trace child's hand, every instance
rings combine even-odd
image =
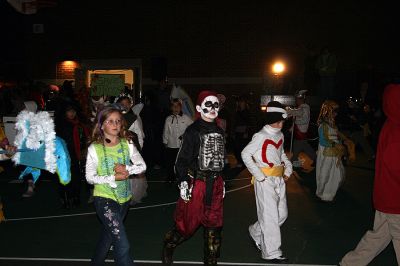
[[[122,180],[127,180],[125,179],[129,178],[129,173],[126,169],[126,165],[116,164],[114,168],[115,174],[115,180],[119,181]]]
[[[7,152],[6,156],[11,157],[16,153],[17,147],[12,145],[7,145],[6,144],[5,149]]]
[[[127,171],[126,170],[126,166],[121,164],[115,164],[114,170],[116,173],[121,172]]]
[[[125,174],[124,172],[119,172],[115,174],[115,179],[116,181],[120,181],[128,179],[129,175],[129,174],[126,170]]]
[[[283,177],[284,181],[286,181],[291,177],[289,176],[288,176],[284,175]]]

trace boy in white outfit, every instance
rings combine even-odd
[[[163,142],[166,148],[165,157],[167,168],[167,181],[170,183],[175,182],[176,180],[174,169],[176,158],[182,143],[182,137],[187,127],[193,123],[192,119],[188,116],[182,113],[182,104],[180,100],[174,97],[171,102],[170,109],[171,107],[171,115],[168,116],[165,121],[163,133]]]
[[[285,181],[292,175],[292,164],[284,152],[284,136],[281,131],[284,121],[287,117],[287,113],[283,106],[279,102],[273,101],[267,104],[266,125],[259,132],[254,135],[251,141],[243,150],[241,154],[244,163],[253,177],[256,201],[258,221],[249,226],[249,232],[251,237],[262,254],[261,257],[269,262],[278,263],[288,262],[283,256],[280,248],[281,242],[280,226],[284,223],[288,215],[286,197],[286,192]]]

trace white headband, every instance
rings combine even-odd
[[[277,112],[282,113],[282,117],[285,118],[287,118],[287,113],[285,109],[278,107],[268,107],[267,105],[267,112]]]

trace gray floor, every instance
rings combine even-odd
[[[287,184],[287,191],[289,214],[288,219],[282,227],[282,249],[292,265],[300,264],[315,265],[335,265],[346,252],[354,248],[366,230],[371,228],[373,220],[373,209],[371,205],[371,197],[373,178],[373,167],[360,155],[357,162],[346,167],[347,177],[333,204],[320,203],[315,198],[315,173],[300,173],[301,179],[291,178]],[[36,196],[28,199],[22,199],[23,185],[9,182],[14,173],[0,174],[0,194],[4,203],[7,222],[0,224],[0,257],[31,258],[90,259],[97,239],[100,227],[92,206],[85,203],[87,195],[83,185],[82,206],[68,211],[61,209],[58,201],[56,180],[51,175],[47,175],[38,183]],[[148,196],[139,204],[130,209],[126,222],[126,226],[132,247],[132,255],[137,261],[159,261],[163,235],[172,225],[172,216],[177,195],[176,187],[165,184],[162,180],[163,172],[151,170],[147,173],[149,183]],[[224,234],[222,251],[220,261],[233,263],[237,265],[248,263],[260,265],[265,263],[248,238],[247,226],[256,220],[256,213],[253,188],[249,184],[249,173],[245,170],[240,173],[235,169],[231,169],[226,182],[227,194],[225,199],[224,220]],[[202,262],[202,232],[200,228],[192,238],[177,248],[175,256],[176,261]],[[33,261],[0,260],[0,265],[87,265],[87,262]],[[385,266],[396,265],[394,250],[391,245],[369,265],[381,265]]]

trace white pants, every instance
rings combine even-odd
[[[345,255],[340,263],[341,266],[363,266],[367,265],[382,251],[383,251],[392,240],[395,251],[398,265],[400,265],[400,214],[388,214],[377,211],[376,210],[373,230],[367,231],[358,244],[355,250],[351,251]]]
[[[286,196],[286,188],[285,183],[282,177],[266,177],[266,179],[262,182],[255,181],[254,187],[255,191],[257,211],[258,221],[249,226],[249,232],[251,236],[257,244],[260,244],[262,253],[262,258],[267,259],[273,259],[282,255],[282,252],[280,248],[281,244],[281,238],[280,227],[285,221],[288,215]]]
[[[342,183],[344,179],[345,173],[345,169],[340,159],[336,157],[330,157],[323,155],[324,147],[320,145],[319,146],[317,154],[316,175],[316,181],[317,185],[316,194],[321,200],[327,201],[331,201],[335,198],[337,191]]]

